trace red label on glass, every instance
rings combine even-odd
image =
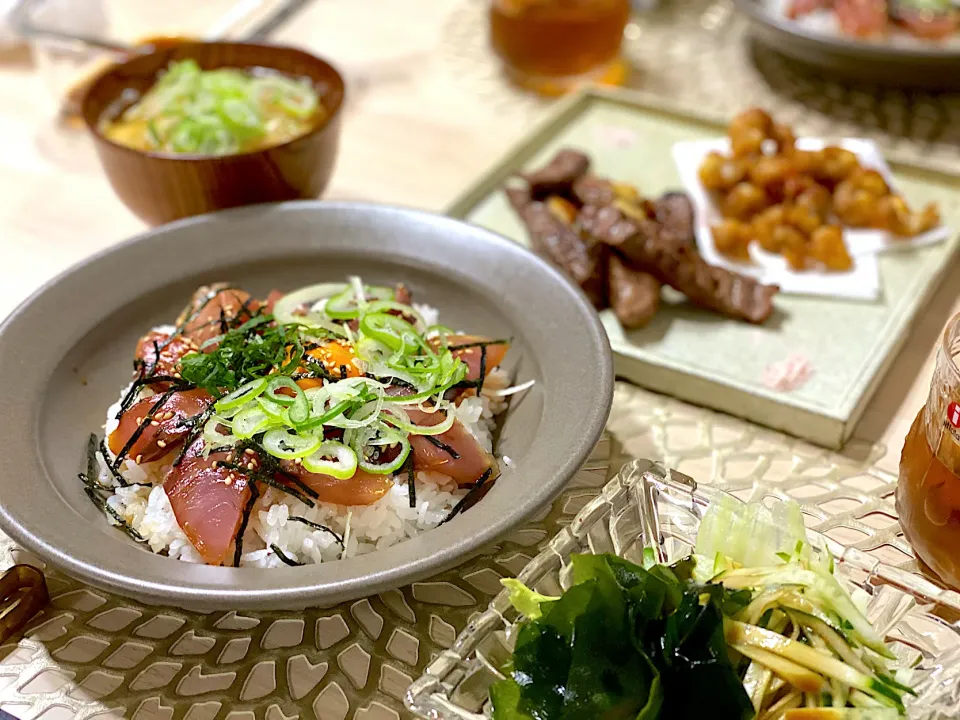
[[[960,428],[960,405],[956,402],[952,402],[948,405],[947,412],[947,417],[950,423],[956,428]]]

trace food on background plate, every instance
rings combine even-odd
[[[812,720],[904,717],[904,699],[913,693],[908,684],[910,672],[897,666],[895,657],[866,618],[857,601],[833,574],[833,559],[825,549],[808,542],[800,509],[796,502],[781,503],[770,509],[759,503],[746,505],[728,496],[711,506],[701,523],[694,554],[669,565],[657,563],[652,549],[644,550],[642,566],[612,555],[572,555],[572,585],[560,596],[543,595],[515,580],[504,580],[514,607],[522,616],[508,639],[513,645],[512,658],[502,670],[505,677],[490,690],[494,720],[548,720],[572,718],[635,718],[642,720],[693,718]]]
[[[711,152],[699,167],[699,181],[711,194],[723,219],[710,228],[717,251],[739,260],[750,261],[749,247],[753,242],[769,252],[782,255],[794,271],[816,268],[846,272],[854,262],[844,241],[843,227],[880,229],[899,237],[912,237],[938,226],[941,220],[934,203],[917,213],[911,210],[901,195],[893,192],[879,171],[863,167],[854,152],[838,146],[829,146],[817,151],[797,149],[793,129],[777,122],[765,111],[754,107],[737,115],[728,126],[731,154]]]
[[[695,305],[750,323],[763,323],[771,313],[777,288],[705,263],[695,246],[693,205],[684,193],[669,191],[656,200],[644,198],[633,185],[591,175],[589,156],[575,149],[563,149],[543,168],[521,176],[526,187],[509,186],[505,189],[509,202],[524,223],[534,250],[566,272],[584,291],[599,311],[611,307],[624,328],[640,328],[654,317],[660,305],[661,285],[668,285],[685,294]]]
[[[910,35],[925,40],[943,40],[955,34],[960,26],[960,9],[950,0],[790,0],[785,11],[786,17],[796,20],[815,13],[832,13],[841,32],[847,36],[867,38],[887,35],[893,28],[901,28]]]
[[[192,58],[171,63],[152,88],[118,115],[107,114],[101,121],[100,130],[110,140],[137,150],[179,154],[208,155],[226,155],[250,152],[278,145],[305,134],[325,120],[326,112],[310,79],[289,77],[277,71],[260,68],[250,70],[227,68],[203,70]]]
[[[505,409],[507,396],[526,387],[507,388],[501,365],[510,342],[461,334],[438,324],[437,309],[412,303],[408,288],[371,286],[351,277],[350,282],[314,285],[286,294],[275,291],[262,300],[226,284],[200,287],[173,326],[153,328],[136,345],[133,380],[108,412],[103,441],[91,436],[84,490],[112,523],[153,551],[186,561],[222,565],[265,567],[319,563],[381,549],[435,527],[472,506],[497,479],[500,467],[491,447],[494,417]]]

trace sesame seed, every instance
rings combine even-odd
[[[166,442],[162,440],[158,440],[157,443],[158,447],[163,448],[165,448],[167,444]]]
[[[151,420],[150,425],[154,427],[160,426],[159,425],[160,423],[156,420]]]
[[[215,468],[219,467],[219,462],[215,460],[212,464],[212,468],[217,469]]]
[[[249,455],[254,455],[255,453],[256,452],[252,449],[250,448],[246,448],[244,452]]]
[[[138,464],[140,464],[142,459],[142,454],[138,454],[135,459],[135,463]]]
[[[233,483],[233,478],[231,477],[229,477],[224,481],[227,486],[231,486]]]
[[[256,464],[253,462],[251,462],[246,465],[247,469],[253,470],[256,468]]]

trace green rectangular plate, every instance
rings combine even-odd
[[[672,291],[664,290],[664,302],[653,323],[638,331],[624,332],[609,312],[601,313],[615,354],[618,375],[646,388],[742,417],[836,449],[850,436],[871,395],[907,337],[910,326],[944,275],[958,246],[958,236],[953,233],[948,241],[931,247],[881,256],[882,296],[876,303],[781,295],[776,298],[777,313],[762,327],[735,322],[693,307]],[[577,147],[589,153],[597,174],[629,182],[651,197],[681,186],[670,151],[676,141],[715,137],[725,131],[719,119],[694,115],[635,92],[590,90],[566,101],[452,204],[447,214],[487,228],[527,245],[525,230],[499,190],[512,173],[544,164],[560,147]],[[960,229],[960,180],[918,167],[893,163],[898,186],[912,205],[938,202],[945,224]],[[768,389],[760,380],[766,367],[795,355],[802,355],[812,367],[811,379],[791,393]],[[635,138],[635,142],[612,142],[611,138]]]

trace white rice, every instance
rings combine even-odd
[[[387,495],[371,505],[350,507],[318,502],[313,508],[276,488],[268,488],[256,503],[243,538],[241,566],[269,568],[285,565],[272,547],[276,547],[291,560],[305,564],[315,564],[360,555],[390,546],[438,526],[467,493],[448,477],[437,473],[418,472],[416,476],[416,506],[411,508],[405,478],[394,478],[394,487]],[[128,525],[142,536],[151,550],[187,562],[202,563],[202,558],[178,525],[162,485],[173,458],[138,465],[129,459],[120,464],[119,473],[129,483],[148,483],[143,485],[118,486],[98,452],[101,464],[99,480],[104,486],[117,486],[106,502]],[[456,410],[456,416],[486,450],[491,451],[495,416],[505,409],[509,399],[495,395],[508,384],[505,371],[496,368],[487,376],[482,395],[464,398]],[[108,436],[118,425],[116,417],[120,409],[120,399],[108,411],[104,429]],[[429,324],[436,324],[438,311],[428,306],[414,305]],[[330,530],[319,530],[292,518],[302,518]],[[140,397],[152,396],[152,391],[144,390]]]

